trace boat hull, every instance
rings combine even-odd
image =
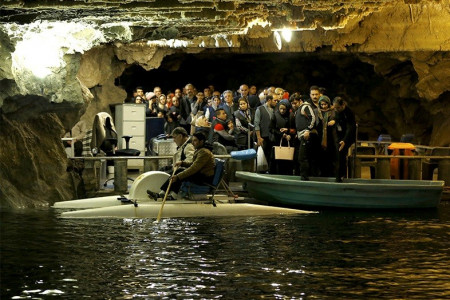
[[[278,175],[260,174],[238,171],[236,177],[246,182],[246,186],[250,195],[256,199],[266,201],[270,204],[278,205],[318,207],[377,209],[418,208],[430,208],[437,207],[442,196],[444,181],[393,180],[384,180],[348,179],[341,183],[336,183],[333,178],[313,178],[309,181],[301,181],[299,177]]]
[[[217,203],[215,207],[209,203],[201,203],[182,201],[174,201],[175,203],[166,203],[163,210],[162,218],[215,217],[248,216],[281,215],[304,214],[311,212],[301,210],[267,206],[244,203]],[[139,204],[136,208],[133,204],[127,205],[106,207],[80,210],[64,212],[61,215],[62,218],[157,218],[161,206],[161,202],[151,203]]]

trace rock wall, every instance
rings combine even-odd
[[[83,85],[87,87],[92,94],[92,100],[86,106],[86,111],[82,117],[88,124],[93,124],[94,117],[99,112],[106,112],[111,113],[110,105],[121,103],[126,99],[127,95],[125,91],[114,84],[116,78],[122,73],[126,66],[126,63],[118,60],[114,53],[114,47],[104,45],[93,48],[83,54],[78,72],[77,77]]]
[[[0,197],[0,206],[18,208],[47,206],[51,203],[64,199],[74,198],[74,183],[77,179],[73,177],[75,174],[66,171],[68,163],[66,155],[59,137],[63,130],[63,126],[56,114],[52,113],[47,113],[32,117],[27,120],[12,120],[4,114],[0,114],[0,176],[1,180]]]

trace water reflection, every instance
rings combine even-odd
[[[229,218],[165,219],[156,225],[152,220],[123,219],[83,220],[58,219],[53,211],[41,211],[1,212],[1,275],[2,297],[46,297],[51,294],[70,299],[85,297],[124,299],[147,298],[201,298],[250,299],[266,297],[271,299],[334,298],[367,298],[388,299],[397,298],[420,299],[443,298],[450,296],[450,277],[448,251],[449,247],[448,230],[450,226],[449,208],[445,206],[438,211],[408,212],[323,212],[319,214],[296,216]]]

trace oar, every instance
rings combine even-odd
[[[165,193],[165,195],[163,199],[161,207],[158,214],[156,222],[159,222],[161,218],[164,206],[170,190],[172,184],[173,178],[174,175],[177,168],[178,167],[174,167],[174,169],[168,185],[167,189]]]

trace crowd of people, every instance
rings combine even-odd
[[[209,143],[217,142],[224,146],[228,152],[257,147],[261,147],[268,162],[268,173],[275,174],[298,175],[305,181],[311,176],[335,177],[339,183],[347,172],[347,155],[349,147],[355,142],[356,134],[355,116],[342,97],[335,97],[332,101],[326,94],[326,89],[316,86],[311,86],[308,95],[297,92],[291,93],[279,87],[268,87],[258,92],[256,86],[241,85],[237,91],[216,91],[212,85],[198,91],[191,83],[182,88],[163,94],[160,87],[156,87],[150,92],[145,92],[142,87],[137,87],[133,92],[133,97],[126,102],[146,104],[146,116],[165,118],[165,133],[169,136],[176,127],[183,127],[190,136],[200,131],[206,136]],[[288,160],[276,160],[273,149],[274,145],[292,146],[295,150],[293,162]]]

